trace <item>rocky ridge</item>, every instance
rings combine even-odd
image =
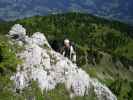
[[[91,78],[87,73],[76,65],[74,64],[68,59],[64,57],[60,54],[54,51],[50,46],[46,38],[43,33],[38,32],[34,33],[30,38],[26,34],[26,29],[22,26],[18,24],[17,24],[13,26],[9,32],[9,36],[11,37],[13,41],[11,42],[16,43],[25,48],[19,53],[17,53],[17,57],[21,59],[23,63],[17,67],[17,72],[11,78],[14,82],[15,89],[17,89],[21,90],[25,88],[29,85],[32,80],[37,81],[38,85],[42,91],[49,91],[55,88],[56,88],[57,84],[63,83],[68,91],[70,92],[70,97],[76,96],[80,96],[89,95],[89,93],[93,90],[98,100],[117,100],[116,96],[109,90],[109,88],[102,84],[96,79]]]

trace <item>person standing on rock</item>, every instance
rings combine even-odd
[[[75,52],[73,47],[70,43],[69,39],[65,39],[64,41],[64,45],[62,49],[61,47],[61,54],[65,57],[66,57],[72,61],[72,62],[76,64],[76,52]]]

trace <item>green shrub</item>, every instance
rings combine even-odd
[[[87,71],[91,77],[93,77],[97,78],[97,72],[95,68],[89,68]]]
[[[12,45],[8,43],[10,42],[6,41],[9,39],[3,36],[0,36],[0,69],[1,73],[5,72],[3,73],[12,71],[14,72],[16,70],[16,66],[22,62],[16,57],[16,56],[15,52],[14,52],[16,48],[12,47]]]
[[[118,100],[133,100],[133,93],[132,95],[133,91],[132,92],[133,88],[132,86],[133,82],[131,81],[125,80],[127,79],[124,80],[120,78],[117,79],[113,81],[107,81],[109,82],[108,84],[106,80],[107,87],[108,85],[109,87],[112,91],[118,98]]]

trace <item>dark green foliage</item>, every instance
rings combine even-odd
[[[90,15],[86,14],[74,13],[69,13],[67,14],[51,15],[44,17],[37,16],[21,20],[13,21],[15,22],[0,23],[0,30],[1,34],[9,33],[8,32],[9,30],[14,24],[19,23],[23,25],[27,30],[27,32],[30,36],[34,32],[39,31],[44,33],[47,37],[49,41],[54,39],[58,40],[62,40],[67,37],[68,38],[78,44],[90,48],[95,48],[110,52],[113,52],[117,50],[117,53],[121,52],[121,47],[125,47],[132,39],[132,34],[133,30],[132,26],[127,25],[116,21],[110,21],[100,18]],[[126,46],[126,51],[127,51],[131,48],[127,47]],[[125,54],[128,55],[128,52]]]
[[[119,77],[119,79],[117,76],[116,80],[112,81],[109,83],[108,84],[109,88],[115,93],[118,98],[118,100],[132,100],[133,98],[133,90],[132,92],[133,89],[132,84],[133,86],[133,81],[125,80],[127,79],[124,80]],[[106,80],[105,84],[107,82]]]
[[[1,74],[11,72],[13,71],[13,73],[16,69],[17,64],[21,63],[19,62],[21,61],[17,59],[19,58],[16,57],[15,51],[16,47],[15,50],[13,46],[12,48],[12,45],[8,43],[8,40],[10,40],[6,37],[1,35],[0,38],[0,72]]]
[[[31,36],[33,32],[39,31],[44,33],[47,37],[49,41],[54,39],[58,40],[62,40],[67,37],[68,38],[69,38],[78,44],[83,45],[81,46],[86,46],[90,48],[99,48],[108,51],[113,51],[118,48],[126,45],[130,39],[131,39],[132,35],[133,29],[131,26],[118,22],[114,21],[110,21],[100,18],[90,15],[86,14],[74,13],[67,13],[69,14],[50,15],[46,17],[35,16],[35,17],[25,19],[21,20],[13,21],[15,22],[0,23],[0,30],[1,34],[9,33],[8,32],[9,30],[12,25],[18,23],[22,24],[27,29],[27,33]]]
[[[9,43],[9,39],[6,37],[2,35],[0,35],[0,99],[5,100],[24,100],[22,99],[18,99],[20,98],[15,96],[17,95],[14,93],[13,93],[12,89],[13,85],[11,80],[10,79],[11,76],[16,70],[17,65],[21,63],[21,62],[16,56],[15,51],[17,51],[17,46],[14,46]]]
[[[86,54],[85,49],[79,46],[76,46],[76,51],[75,49],[76,53],[77,55],[78,53],[77,62],[80,67],[81,66],[85,65],[87,63],[86,60]]]
[[[3,100],[23,100],[25,99],[21,99],[18,95],[17,97],[17,94],[12,91],[12,89],[13,85],[11,79],[10,81],[10,76],[7,72],[6,75],[0,76],[0,99]]]

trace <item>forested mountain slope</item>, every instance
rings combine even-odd
[[[133,15],[132,8],[133,10],[132,4],[133,6],[133,1],[131,0],[107,0],[109,1],[101,0],[66,0],[54,0],[56,1],[50,0],[13,0],[1,0],[0,3],[0,10],[1,14],[0,15],[0,19],[7,20],[12,20],[20,18],[29,17],[37,15],[44,15],[53,14],[70,12],[72,11],[85,13],[89,13],[94,15],[103,16],[109,19],[114,19],[119,20],[133,24]]]
[[[70,13],[66,14],[62,14],[46,16],[47,17],[37,16],[33,17],[15,21],[9,22],[4,22],[0,23],[0,34],[3,39],[3,35],[7,34],[10,29],[14,24],[18,23],[23,25],[27,30],[28,35],[30,36],[35,32],[39,31],[44,33],[48,39],[48,41],[52,44],[53,40],[57,40],[61,46],[64,38],[68,38],[72,41],[74,42],[75,50],[76,48],[77,58],[77,64],[83,68],[85,70],[92,76],[90,77],[95,77],[97,78],[102,82],[108,85],[112,91],[116,94],[119,100],[123,100],[127,99],[132,100],[133,96],[132,94],[133,84],[132,80],[133,80],[132,76],[133,74],[133,52],[132,54],[133,46],[133,27],[119,22],[107,20],[90,15],[86,14],[74,13]],[[1,42],[1,45],[6,45],[6,42],[3,43]],[[6,53],[6,51],[2,49],[2,53]],[[0,65],[2,65],[4,61],[1,61]],[[1,71],[3,72],[3,68],[1,68],[2,70]],[[16,62],[20,62],[15,60],[14,60]],[[5,39],[3,40],[0,41],[5,41]],[[9,47],[5,48],[8,49]],[[12,63],[15,64],[16,66],[16,63]],[[19,48],[14,48],[17,49]],[[6,55],[1,55],[4,56]],[[5,63],[8,64],[10,63]]]

